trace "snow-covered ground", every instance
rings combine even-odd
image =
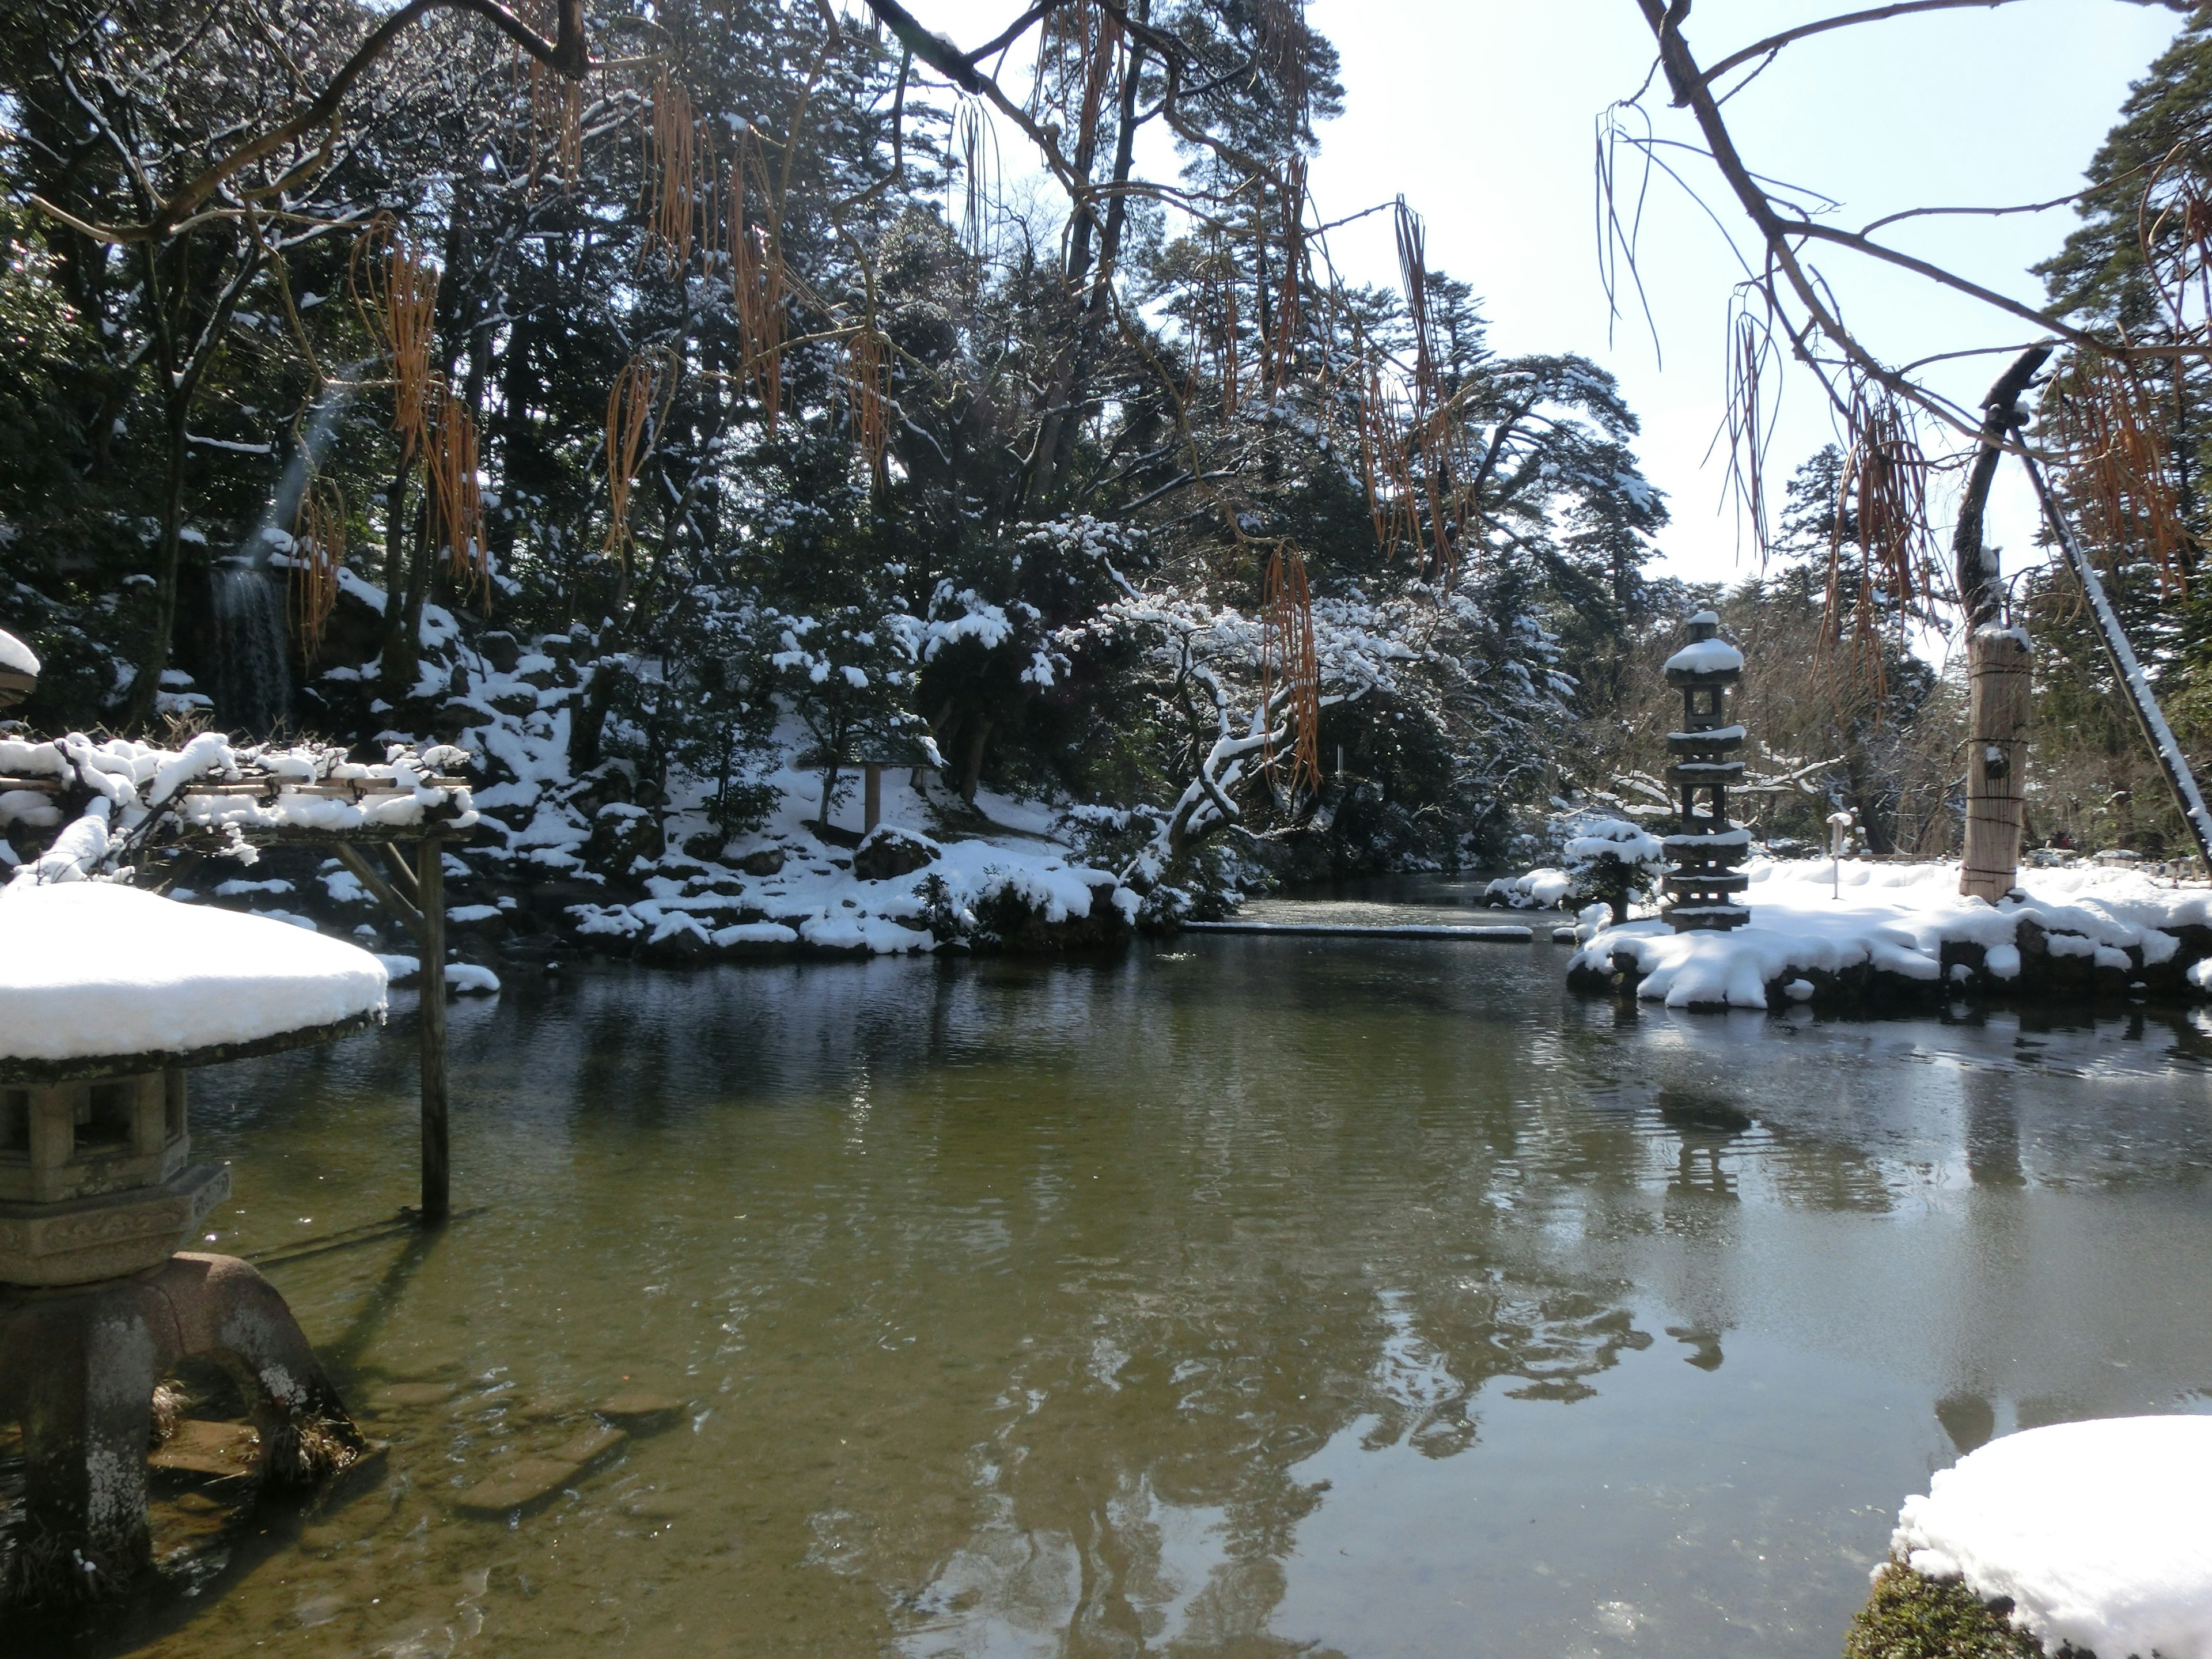
[[[350,945],[269,919],[199,908],[108,881],[15,884],[0,890],[0,1057],[40,1061],[191,1052],[214,1046],[256,1042],[383,1010],[387,975],[375,957]]]
[[[1038,919],[1049,928],[1091,918],[1117,932],[1133,922],[1140,900],[1109,871],[1087,866],[1070,843],[1048,832],[1071,826],[1048,808],[979,791],[976,805],[989,826],[945,832],[942,822],[954,803],[916,791],[907,772],[886,774],[882,780],[882,840],[896,841],[916,869],[868,878],[872,849],[849,850],[818,838],[813,829],[823,784],[819,774],[785,769],[769,775],[775,804],[759,830],[730,843],[713,860],[667,852],[642,872],[647,897],[570,907],[580,935],[635,941],[653,955],[748,955],[788,946],[880,955],[935,950],[945,938],[992,933],[994,901],[1009,914]],[[857,800],[833,812],[833,820],[857,828]]]
[[[2201,994],[2208,990],[2205,957],[2212,952],[2212,888],[2174,885],[2126,868],[2085,866],[2021,871],[2025,898],[1993,904],[1959,896],[1956,865],[1843,862],[1838,884],[1831,862],[1753,860],[1748,865],[1750,924],[1729,932],[1674,933],[1656,916],[1596,932],[1569,963],[1576,982],[1594,987],[1632,963],[1638,996],[1673,1006],[1765,1009],[1775,997],[1806,1001],[1865,976],[1928,989],[2031,990],[2054,963],[2107,972],[2125,986],[2175,979]]]
[[[1928,1577],[1960,1577],[1978,1597],[2013,1601],[2012,1623],[2039,1638],[2047,1654],[2066,1644],[2109,1659],[2212,1659],[2212,1417],[2180,1415],[2087,1421],[2033,1429],[1991,1442],[1933,1478],[1929,1492],[1905,1501],[1893,1541],[1893,1551]]]

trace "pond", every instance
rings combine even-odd
[[[238,1164],[217,1248],[259,1255],[390,1454],[367,1492],[320,1513],[266,1512],[195,1595],[71,1651],[199,1656],[1092,1655],[1835,1654],[1903,1497],[1989,1435],[2067,1418],[2212,1408],[2212,1036],[2190,1015],[1851,1022],[1619,1009],[1562,991],[1565,948],[1218,935],[1146,943],[1116,961],[906,960],[673,973],[601,967],[454,1008],[456,1222],[434,1242],[397,1232],[302,1252],[412,1200],[415,1152],[412,1014],[337,1048],[201,1074],[195,1110],[204,1152]],[[595,1401],[641,1389],[685,1402],[535,1513],[477,1519],[452,1501],[520,1451],[573,1433]],[[1474,889],[1432,883],[1383,896],[1434,907]]]

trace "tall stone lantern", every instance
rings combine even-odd
[[[273,921],[191,907],[116,884],[82,881],[39,886],[19,882],[0,890],[0,1413],[21,1425],[27,1460],[27,1526],[6,1589],[19,1600],[76,1599],[126,1590],[152,1571],[145,1477],[155,1389],[183,1359],[210,1358],[232,1374],[252,1408],[264,1481],[307,1484],[354,1461],[366,1444],[282,1297],[252,1267],[234,1258],[180,1250],[229,1188],[228,1168],[192,1159],[185,1077],[193,1066],[330,1040],[381,1020],[387,976],[376,958],[354,946]]]
[[[1687,619],[1691,641],[1662,665],[1666,680],[1684,695],[1681,729],[1668,733],[1668,783],[1679,793],[1680,810],[1678,831],[1662,839],[1671,867],[1664,883],[1667,919],[1676,932],[1731,929],[1748,922],[1751,911],[1736,898],[1749,884],[1740,866],[1749,851],[1749,830],[1729,822],[1727,789],[1741,781],[1746,768],[1737,755],[1747,735],[1742,725],[1729,722],[1724,709],[1729,692],[1741,678],[1745,659],[1738,647],[1718,636],[1719,617],[1708,609]]]

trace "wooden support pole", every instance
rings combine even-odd
[[[334,852],[339,860],[398,921],[404,925],[420,945],[423,935],[423,915],[396,890],[352,845],[342,842],[336,844]]]
[[[395,888],[408,902],[419,908],[420,892],[414,868],[404,852],[394,842],[383,842],[380,849]]]
[[[2137,659],[2095,569],[2033,455],[2023,457],[2048,526],[2089,604],[2120,692],[2134,714],[2208,871],[2212,871],[2212,809],[2208,809],[2191,769],[2162,712],[2148,678]]]
[[[447,1024],[442,847],[437,836],[427,836],[418,843],[416,879],[421,905],[418,1030],[420,1043],[422,1152],[421,1219],[426,1227],[444,1224],[450,1209],[450,1171],[446,1058]]]
[[[864,765],[864,834],[872,833],[880,822],[881,811],[883,766],[873,763]]]

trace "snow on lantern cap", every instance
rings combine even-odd
[[[226,1166],[191,1163],[185,1068],[330,1040],[381,1021],[386,1007],[387,974],[377,957],[352,945],[275,921],[193,907],[117,884],[84,881],[0,889],[0,1284],[52,1285],[94,1283],[160,1265],[229,1191]]]
[[[35,689],[41,665],[39,658],[18,638],[0,629],[0,708],[10,707],[29,695]]]
[[[1692,641],[1668,659],[1662,669],[1669,684],[1679,685],[1692,680],[1703,683],[1737,678],[1744,667],[1743,653],[1735,646],[1717,637],[1719,619],[1714,611],[1705,609],[1689,617],[1686,623]]]
[[[191,906],[121,884],[96,882],[11,884],[0,891],[0,932],[8,947],[0,956],[0,1079],[58,1068],[79,1074],[183,1064],[326,1039],[381,1018],[389,980],[379,958],[355,945],[265,918]]]

